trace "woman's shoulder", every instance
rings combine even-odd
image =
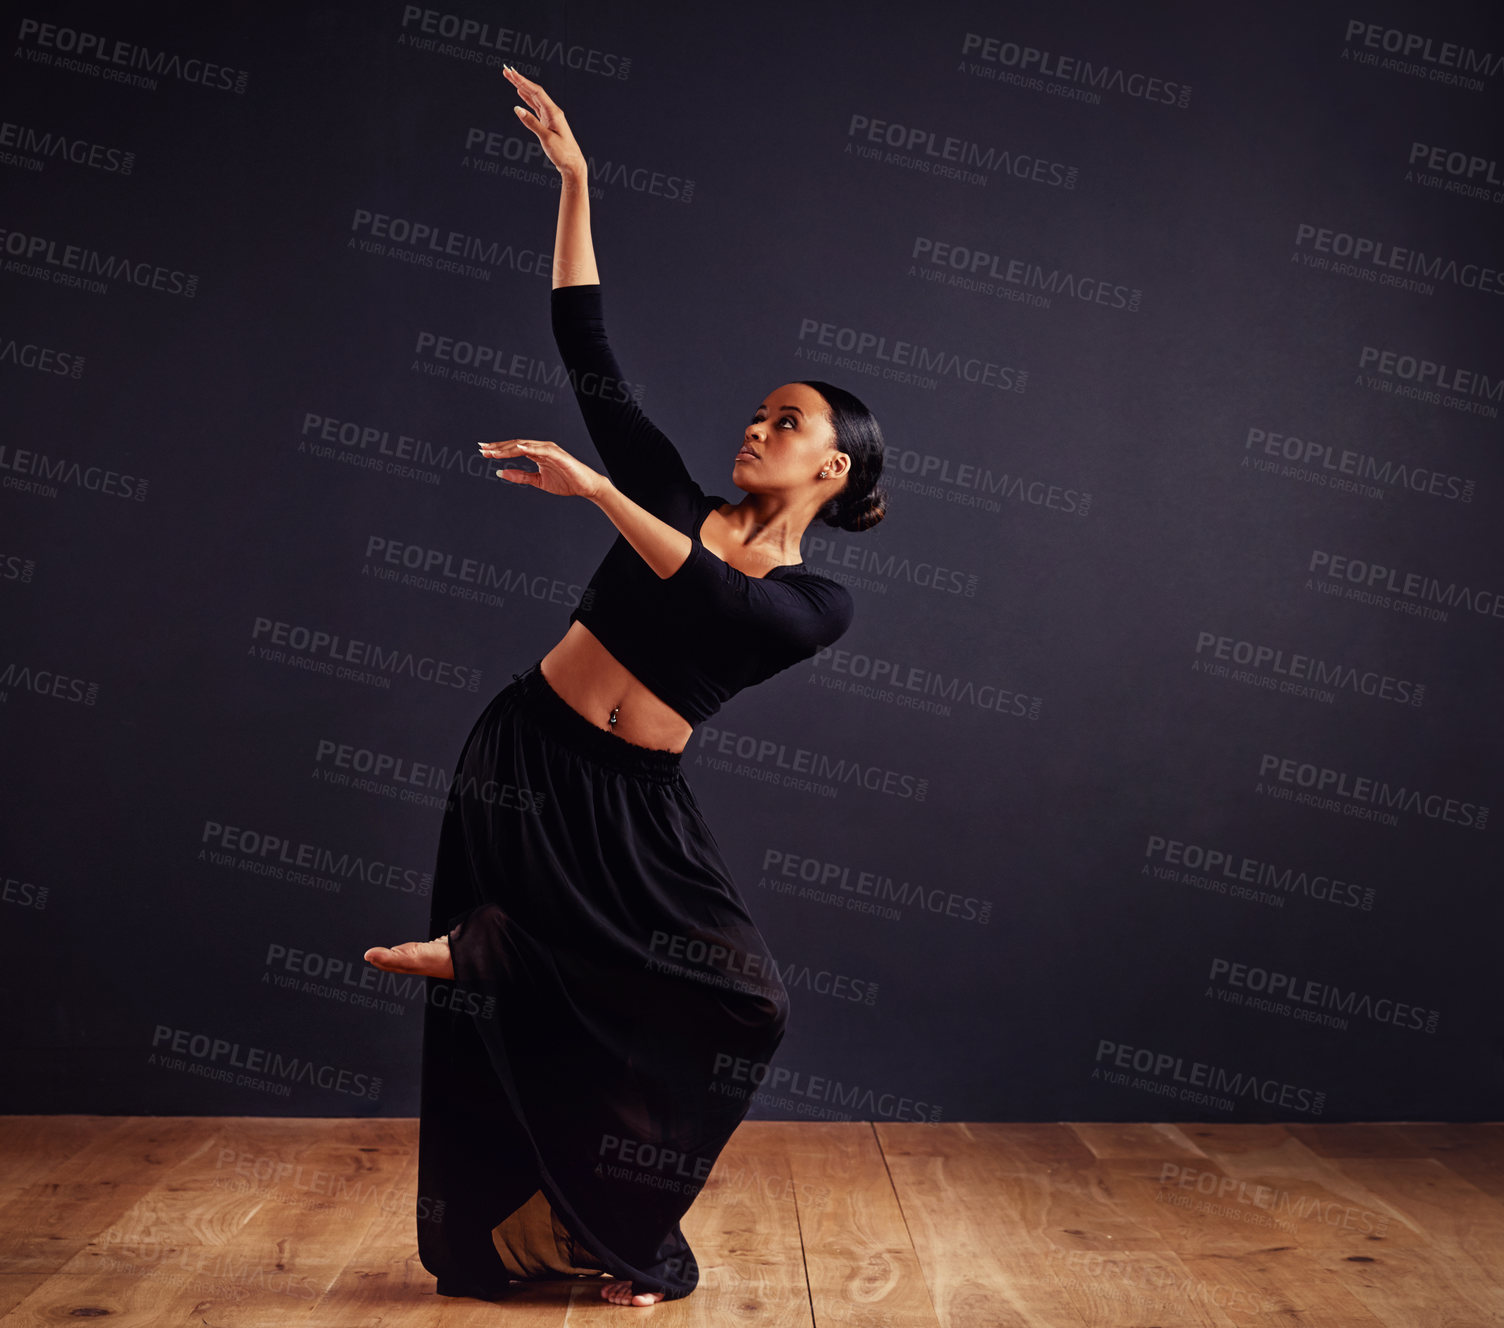
[[[829,630],[838,636],[850,626],[854,616],[854,599],[847,586],[805,563],[777,569],[777,581],[797,593],[814,608]]]

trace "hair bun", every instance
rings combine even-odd
[[[887,504],[887,494],[879,487],[874,487],[861,501],[841,511],[838,521],[839,528],[854,532],[859,532],[871,528],[880,522],[885,516]]]
[[[820,394],[827,405],[837,449],[848,456],[851,465],[840,487],[815,513],[816,518],[833,527],[853,532],[869,529],[883,519],[887,505],[887,494],[877,486],[884,462],[884,439],[878,423],[860,399],[843,389],[821,380],[798,380]]]

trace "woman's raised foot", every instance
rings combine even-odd
[[[406,942],[394,947],[375,946],[367,950],[362,957],[374,966],[385,971],[412,974],[453,980],[454,972],[447,935],[429,941],[421,942]]]

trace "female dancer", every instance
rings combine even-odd
[[[691,731],[738,691],[810,657],[846,632],[854,612],[849,591],[799,561],[800,539],[812,519],[859,531],[882,519],[883,436],[858,399],[821,381],[782,384],[755,409],[733,460],[732,481],[748,495],[735,505],[695,484],[676,449],[634,403],[605,335],[599,279],[590,235],[585,160],[560,109],[540,86],[508,67],[506,74],[529,109],[515,108],[562,176],[551,295],[552,327],[585,423],[610,476],[599,474],[552,441],[519,439],[478,445],[487,458],[532,460],[538,468],[499,470],[509,482],[595,503],[619,531],[560,641],[495,697],[473,726],[459,757],[442,825],[429,922],[436,940],[369,949],[364,958],[379,968],[449,980],[425,1005],[419,1157],[419,1254],[443,1294],[496,1298],[513,1279],[607,1276],[601,1294],[615,1303],[645,1305],[690,1294],[700,1273],[679,1224],[736,1126],[785,1031],[789,997],[679,766]]]

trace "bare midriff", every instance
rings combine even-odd
[[[547,683],[567,704],[596,726],[616,734],[627,742],[654,749],[683,752],[694,727],[632,674],[580,621],[573,621],[562,639],[541,660],[541,670]],[[736,548],[735,539],[728,535],[725,522],[732,505],[724,503],[705,516],[698,534],[707,551],[749,577],[760,578],[781,564],[773,560],[778,554],[754,555]]]
[[[570,707],[594,725],[636,745],[657,750],[683,751],[693,730],[691,724],[642,683],[580,622],[575,620],[558,643],[541,660],[540,668],[546,682]]]

